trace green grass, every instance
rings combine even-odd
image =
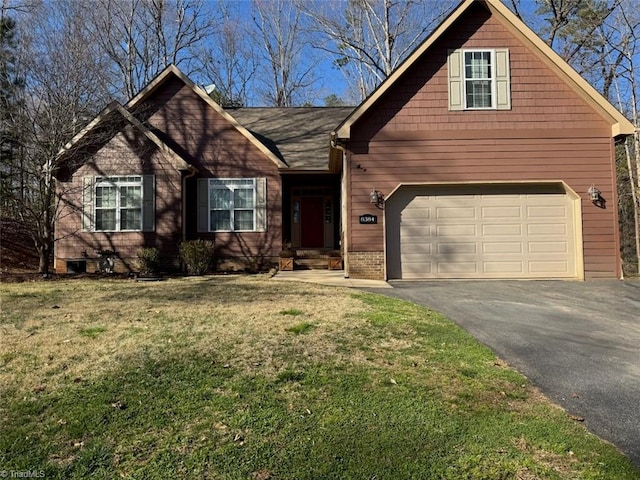
[[[283,284],[260,277],[206,278],[169,281],[150,285],[114,281],[99,289],[92,281],[2,285],[0,364],[0,470],[43,470],[46,478],[124,478],[137,479],[192,478],[243,479],[638,479],[640,472],[610,445],[592,435],[541,396],[521,375],[503,366],[491,352],[440,315],[405,302],[353,291],[310,285]],[[51,290],[59,290],[59,309],[50,309]],[[107,297],[116,299],[120,293],[127,301],[101,308]],[[305,321],[284,312],[304,306]],[[81,306],[95,313],[89,325]]]
[[[305,313],[301,310],[296,308],[292,308],[280,311],[281,316],[282,315],[295,316],[299,316],[304,314]]]
[[[292,333],[296,335],[299,335],[308,333],[313,330],[316,326],[315,324],[308,322],[303,322],[299,324],[297,324],[286,329],[287,332]]]
[[[101,333],[105,332],[107,330],[105,327],[101,326],[92,326],[90,327],[83,328],[80,330],[80,334],[87,337],[91,338],[95,338],[96,337]]]

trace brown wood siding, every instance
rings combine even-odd
[[[215,241],[217,256],[246,258],[259,257],[277,257],[282,247],[282,231],[281,180],[277,166],[252,143],[190,88],[178,80],[169,81],[153,98],[153,112],[148,122],[161,132],[159,136],[181,153],[187,161],[198,169],[197,176],[188,180],[186,214],[187,238],[207,238]],[[197,216],[196,179],[208,177],[231,178],[267,178],[267,232],[220,233],[197,233]]]
[[[359,225],[358,216],[364,213],[382,213],[369,203],[369,193],[374,188],[387,195],[400,183],[554,180],[563,180],[582,197],[585,277],[618,277],[619,269],[615,181],[611,127],[596,111],[481,6],[477,5],[470,8],[446,34],[438,40],[352,128],[348,149],[349,166],[348,181],[350,211],[348,244],[350,252],[381,251],[384,243],[382,221],[377,225]],[[461,48],[493,48],[506,47],[510,53],[511,91],[511,111],[449,111],[447,97],[447,50]],[[590,184],[596,184],[607,201],[606,209],[598,208],[585,198]]]
[[[157,247],[161,256],[168,262],[178,254],[178,244],[182,236],[181,175],[152,142],[145,137],[140,131],[130,126],[119,133],[100,150],[86,163],[76,171],[69,182],[58,182],[58,192],[65,192],[63,210],[56,224],[56,232],[55,257],[62,259],[81,259],[86,255],[91,259],[97,258],[96,250],[105,249],[116,251],[123,260],[126,270],[137,270],[135,263],[136,254],[143,247]],[[155,232],[90,232],[82,231],[82,198],[83,180],[84,176],[116,176],[153,174],[155,178]],[[90,272],[93,268],[88,262],[87,267]]]

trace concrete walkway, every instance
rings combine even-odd
[[[343,270],[295,270],[293,271],[279,271],[273,278],[273,280],[282,281],[295,281],[313,283],[324,285],[357,288],[383,288],[387,289],[392,288],[387,282],[379,280],[370,280],[345,278]]]

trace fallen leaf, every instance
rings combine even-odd
[[[262,470],[260,471],[256,471],[251,474],[251,478],[254,480],[270,480],[272,477],[272,473],[266,470]]]

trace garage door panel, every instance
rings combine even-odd
[[[482,242],[482,252],[485,254],[519,254],[523,253],[523,242],[521,241],[488,242]]]
[[[426,218],[428,219],[431,218],[431,208],[427,207],[421,207],[419,208],[415,207],[410,208],[406,208],[402,214],[404,219],[413,219],[417,218],[421,219]]]
[[[397,210],[395,230],[400,232],[395,258],[397,263],[388,266],[388,272],[401,278],[576,278],[576,252],[572,200],[555,188],[540,188],[540,194],[534,188],[524,186],[521,195],[511,191],[502,194],[497,186],[485,186],[489,193],[479,193],[476,185],[474,193],[449,195],[444,194],[428,195],[428,189],[418,190],[414,187],[404,198],[406,203]],[[460,187],[458,191],[472,190]],[[385,221],[394,221],[389,215]],[[510,191],[519,187],[511,186]]]
[[[482,234],[485,236],[520,236],[522,233],[522,225],[520,224],[507,223],[503,224],[497,224],[494,223],[490,224],[482,224]]]
[[[447,276],[453,274],[471,274],[478,275],[478,267],[477,262],[473,261],[456,261],[452,262],[437,262],[437,272],[439,275],[443,275]]]
[[[543,205],[558,205],[558,193],[538,193],[534,194],[526,194],[522,196],[525,198],[528,204]],[[559,194],[562,195],[562,193]]]
[[[473,207],[436,207],[436,219],[455,219],[459,218],[470,219],[476,219],[476,209]]]
[[[508,207],[502,206],[481,207],[481,217],[484,219],[493,219],[497,218],[504,219],[520,219],[522,216],[522,212],[519,206]]]
[[[475,237],[477,233],[477,229],[476,225],[472,224],[455,224],[453,225],[437,225],[435,229],[436,235],[438,238],[469,237]]]
[[[432,266],[431,262],[426,262],[422,263],[418,262],[414,262],[416,263],[404,264],[402,270],[402,278],[425,278],[424,276],[425,274],[429,275],[433,274],[431,268]]]
[[[569,249],[567,242],[560,242],[547,241],[543,242],[528,242],[528,249],[529,253],[538,254],[536,253],[548,254],[557,253],[564,254],[568,253]]]
[[[549,205],[545,206],[535,205],[537,206],[527,206],[527,218],[533,219],[540,218],[561,218],[566,219],[568,216],[567,208],[563,206],[553,206]]]
[[[487,206],[494,205],[500,206],[506,203],[514,203],[522,197],[518,194],[502,194],[498,196],[494,194],[483,194],[480,195],[482,203]]]
[[[450,255],[452,256],[470,254],[477,254],[477,244],[474,242],[438,242],[436,246],[437,246],[436,251],[439,255]]]
[[[529,236],[545,236],[545,237],[557,235],[564,237],[566,237],[568,232],[567,227],[567,223],[547,223],[541,224],[534,223],[527,225],[527,232]]]
[[[401,239],[411,241],[411,239],[416,239],[416,241],[420,241],[421,238],[431,236],[431,229],[429,225],[420,225],[408,224],[402,223]]]
[[[429,255],[433,254],[433,249],[431,243],[423,243],[407,244],[403,243],[401,247],[401,253],[405,255],[407,259],[413,259],[420,258],[420,256]]]
[[[483,272],[488,275],[520,275],[524,274],[524,269],[523,262],[519,261],[487,261],[482,263],[483,268],[482,269]]]
[[[417,227],[422,229],[426,229],[427,232],[430,226],[433,222],[428,218],[421,218],[417,217],[411,218],[407,218],[403,216],[402,221],[404,227],[408,228],[413,227]]]
[[[560,260],[556,261],[552,261],[546,260],[544,261],[532,261],[528,262],[529,270],[532,274],[542,275],[549,276],[549,273],[555,273],[560,275],[564,275],[569,273],[569,262]]]
[[[447,195],[437,195],[430,197],[438,203],[441,202],[446,202],[447,205],[467,205],[474,206],[474,195],[463,195],[449,194]]]

